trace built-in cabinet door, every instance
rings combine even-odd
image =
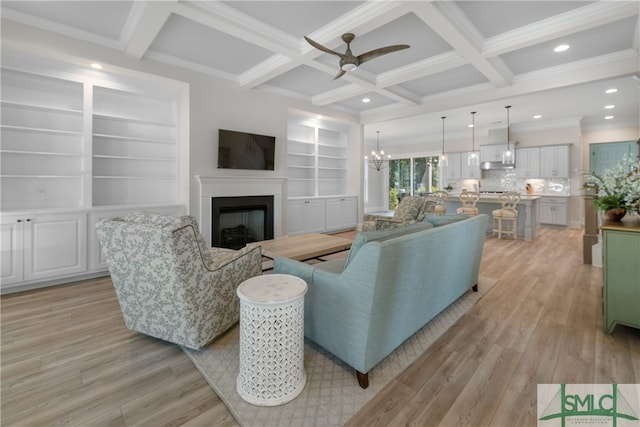
[[[87,268],[86,221],[86,214],[82,213],[70,214],[29,215],[4,217],[2,223],[2,287],[21,282],[36,281],[86,272]]]
[[[306,228],[306,232],[310,233],[313,232],[324,232],[326,227],[325,222],[325,200],[308,200],[307,207],[306,205],[305,215],[307,219]]]
[[[305,200],[289,200],[288,207],[288,234],[291,235],[315,232],[325,232],[325,199],[307,199]]]
[[[549,197],[542,196],[540,200],[539,205],[540,223],[543,224],[567,226],[568,225],[567,206],[567,202],[565,198]]]
[[[326,231],[332,231],[354,228],[357,226],[357,197],[354,196],[350,197],[345,197],[326,199]]]
[[[3,286],[23,281],[23,223],[21,217],[3,216],[0,223],[1,233],[0,247],[1,253],[1,271],[0,280]]]
[[[540,148],[541,166],[541,178],[569,178],[569,146],[564,145],[562,146],[549,146]]]
[[[533,147],[529,148],[519,148],[516,152],[516,166],[515,170],[517,178],[525,179],[528,178],[538,178],[540,175],[540,151],[539,147]]]
[[[65,276],[85,272],[87,268],[86,223],[86,213],[81,214],[51,215],[35,216],[25,228],[24,241],[25,250],[24,255],[24,281],[42,279],[57,276]]]

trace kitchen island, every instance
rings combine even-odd
[[[517,206],[518,213],[517,228],[517,235],[527,241],[531,241],[535,239],[537,227],[539,222],[537,216],[539,196],[535,196],[521,195],[521,199]],[[487,234],[492,233],[492,211],[501,208],[501,204],[499,200],[499,194],[480,194],[480,198],[475,206],[478,208],[479,213],[487,214],[490,218],[487,230]],[[450,194],[446,202],[447,214],[454,214],[461,204],[458,194]]]

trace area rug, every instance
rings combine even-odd
[[[239,329],[238,325],[203,350],[197,351],[182,348],[206,380],[225,403],[233,415],[242,426],[249,427],[320,426],[324,427],[344,425],[352,416],[407,367],[446,331],[495,285],[496,280],[480,277],[478,292],[469,291],[427,324],[369,372],[370,386],[362,390],[358,385],[354,370],[310,341],[305,340],[304,363],[307,375],[306,385],[301,394],[289,403],[273,407],[254,406],[246,402],[236,393],[236,382],[239,366]]]

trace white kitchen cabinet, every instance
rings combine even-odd
[[[461,171],[460,174],[460,178],[465,179],[481,179],[481,172],[478,162],[474,165],[469,165],[469,156],[472,152],[461,153],[460,162],[460,167]],[[479,162],[480,152],[475,152],[477,157]]]
[[[563,197],[553,197],[541,196],[539,204],[539,210],[540,224],[567,226],[568,222],[567,199]]]
[[[560,145],[558,146],[545,146],[540,148],[541,178],[570,178],[569,165],[569,145]]]
[[[343,197],[326,199],[326,231],[330,232],[339,230],[354,229],[357,225],[357,196],[347,196]]]
[[[520,148],[515,152],[516,158],[515,167],[516,177],[521,179],[532,178],[540,178],[540,147],[530,147],[528,148]]]
[[[497,144],[493,145],[484,145],[480,147],[480,162],[493,162],[502,161],[503,154],[507,149],[507,144]],[[511,150],[514,151],[514,147],[510,147]]]
[[[442,167],[442,175],[444,179],[460,179],[461,175],[461,153],[447,153],[448,165]]]
[[[288,234],[291,235],[318,232],[323,232],[326,230],[325,215],[325,199],[300,199],[298,200],[288,200]]]
[[[4,291],[13,285],[75,275],[87,272],[87,240],[86,236],[87,222],[85,213],[67,213],[65,214],[33,214],[3,216],[1,221],[2,229],[2,290]]]

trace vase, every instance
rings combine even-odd
[[[614,208],[607,210],[605,213],[606,218],[609,220],[617,222],[621,221],[623,217],[624,217],[626,213],[626,209],[622,208]]]

